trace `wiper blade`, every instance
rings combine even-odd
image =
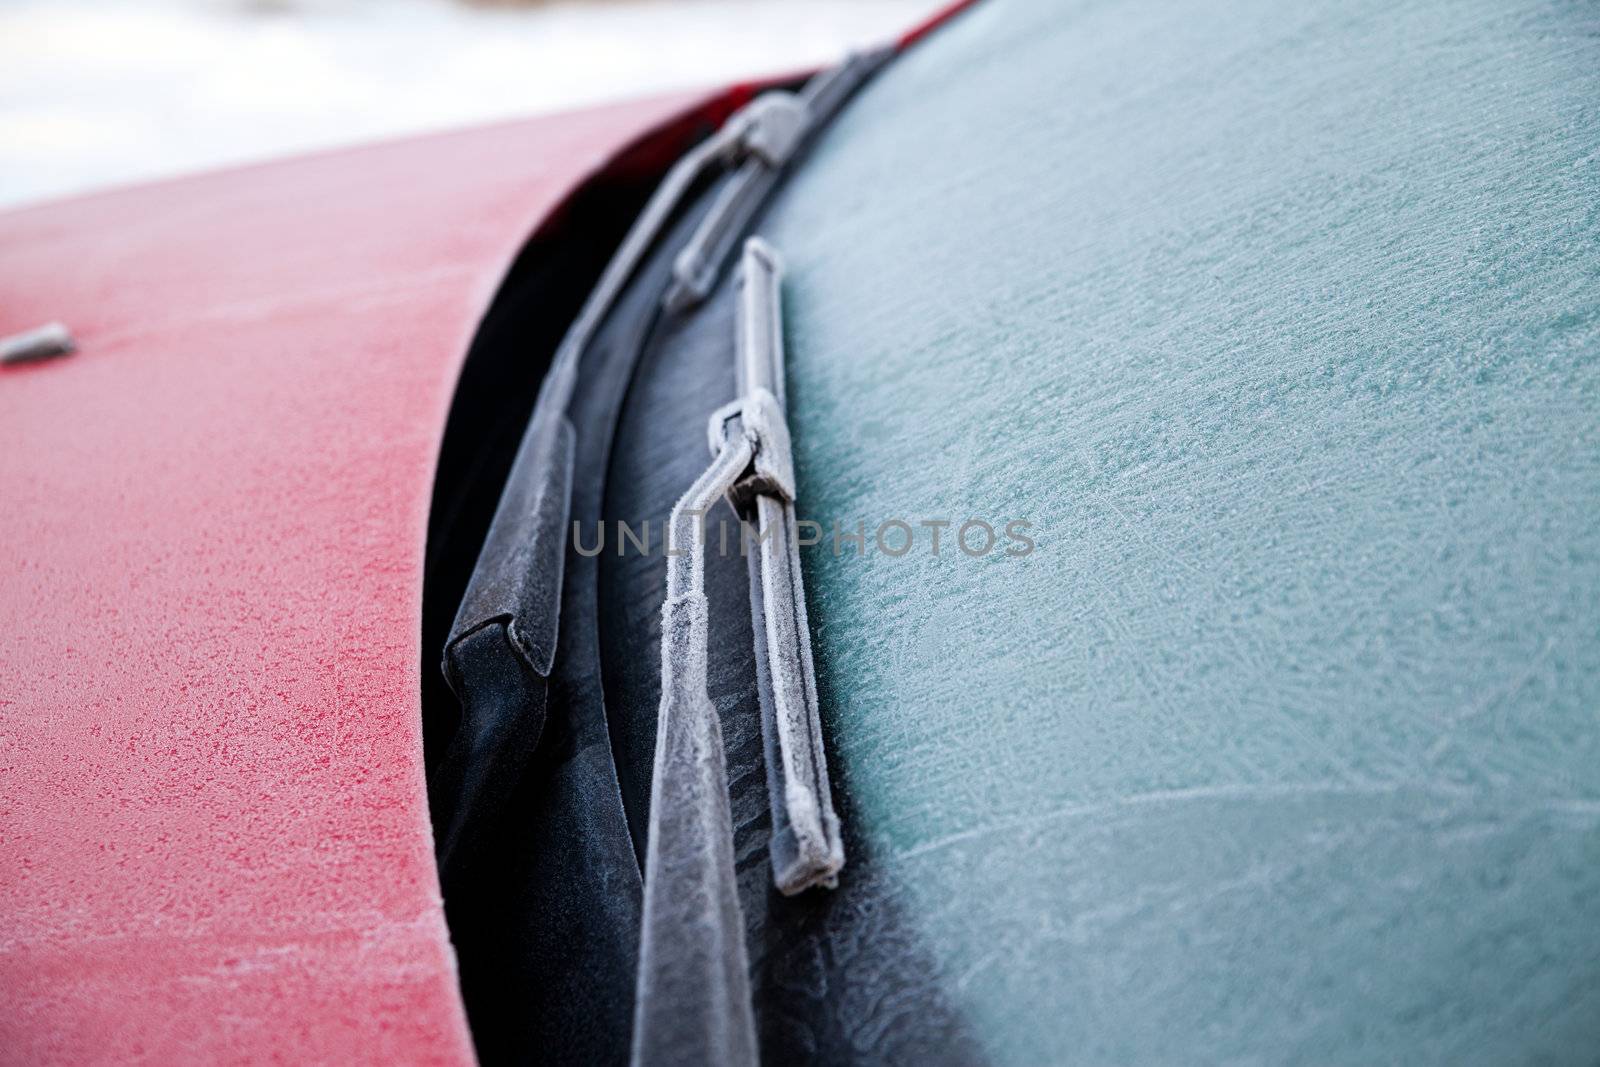
[[[757,671],[773,828],[770,851],[775,887],[788,896],[816,885],[833,887],[844,861],[839,822],[833,806],[821,728],[795,518],[795,486],[788,429],[780,296],[782,265],[778,252],[760,238],[746,241],[739,278],[738,377],[742,400],[726,409],[720,431],[725,439],[735,422],[758,442],[751,470],[729,492],[736,509],[756,522],[758,551],[750,557]]]
[[[753,103],[775,97],[783,98],[781,109],[786,137],[773,139],[776,152],[753,152],[719,194],[718,199],[676,261],[673,282],[663,299],[668,311],[681,311],[699,304],[711,292],[734,247],[781,177],[783,167],[817,129],[825,125],[855,90],[893,55],[893,49],[885,48],[853,55],[839,65],[813,77],[798,94],[767,94]]]
[[[666,174],[632,226],[557,350],[537,407],[564,407],[570,395],[581,354],[629,281],[688,196],[711,175],[742,164],[763,168],[779,168],[786,162],[807,126],[794,94],[777,91],[762,94],[731,115],[716,132],[685,154]]]

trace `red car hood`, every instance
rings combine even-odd
[[[579,180],[632,139],[681,111],[729,98],[674,97],[245,169],[0,215],[0,335],[59,319],[71,327],[81,351],[58,362],[0,369],[0,532],[9,571],[0,610],[0,1045],[16,1060],[369,1062],[472,1060],[436,878],[421,761],[418,679],[421,571],[433,472],[455,378],[477,323],[523,239]]]

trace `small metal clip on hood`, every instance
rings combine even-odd
[[[0,365],[14,365],[47,360],[70,354],[75,351],[75,343],[66,327],[57,321],[40,327],[0,339]]]

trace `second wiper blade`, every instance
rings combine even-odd
[[[752,109],[764,102],[773,113],[767,127],[783,134],[769,139],[767,152],[753,150],[718,195],[718,199],[676,261],[673,281],[663,300],[668,311],[681,311],[700,303],[711,291],[737,243],[778,182],[787,163],[816,131],[826,124],[857,89],[893,55],[893,49],[879,49],[850,56],[845,62],[813,77],[799,93],[768,93],[751,104]]]

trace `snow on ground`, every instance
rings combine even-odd
[[[116,4],[84,0],[0,0],[0,206],[275,155],[577,106],[831,61],[849,48],[889,39],[941,5],[939,0],[565,0],[485,6],[442,0],[153,0]]]

